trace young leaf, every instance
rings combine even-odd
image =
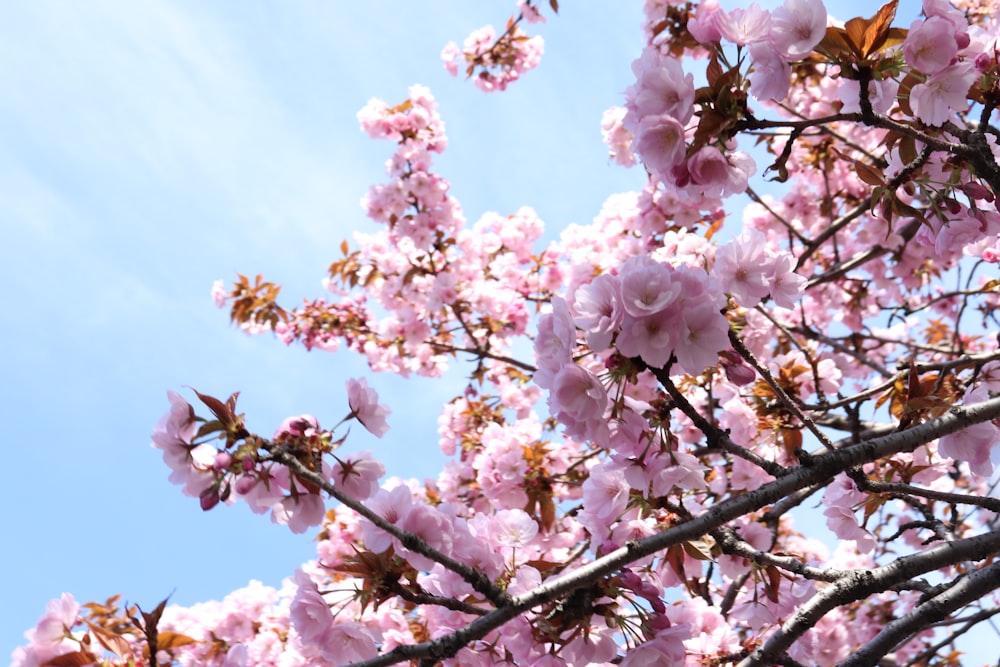
[[[97,657],[89,652],[78,651],[61,655],[53,658],[42,664],[42,667],[84,667],[95,664]]]

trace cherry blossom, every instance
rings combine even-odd
[[[827,23],[827,13],[822,0],[786,0],[784,4],[774,10],[771,15],[770,32],[770,40],[776,50],[790,60],[800,59],[809,54],[825,35]]]
[[[967,107],[966,95],[978,74],[971,63],[962,62],[944,72],[939,72],[928,77],[926,81],[914,85],[910,94],[910,103],[917,118],[929,125],[942,126],[954,112]]]
[[[348,393],[348,399],[351,410],[350,417],[355,418],[371,433],[380,438],[388,431],[387,417],[391,414],[391,410],[386,406],[378,402],[378,395],[376,391],[368,386],[364,378],[358,379],[349,379],[346,384]]]
[[[212,301],[229,307],[238,328],[312,350],[357,352],[374,371],[446,379],[468,372],[438,415],[438,447],[447,460],[438,476],[424,480],[383,479],[386,464],[354,446],[349,419],[387,438],[389,409],[364,378],[346,380],[349,416],[331,430],[306,413],[261,430],[227,401],[203,395],[193,405],[174,392],[151,437],[176,484],[212,512],[238,500],[297,533],[316,527],[316,554],[275,590],[254,583],[216,602],[162,608],[157,663],[235,667],[436,661],[445,665],[710,664],[944,664],[968,648],[966,632],[997,600],[994,476],[1000,433],[996,263],[1000,257],[997,30],[995,3],[924,0],[922,18],[896,16],[896,2],[845,23],[828,17],[821,0],[789,0],[771,12],[754,5],[724,10],[713,0],[688,5],[647,0],[633,83],[613,96],[599,127],[613,162],[636,167],[637,191],[610,194],[590,224],[573,223],[553,232],[529,206],[468,219],[435,159],[449,147],[443,118],[429,89],[413,85],[398,104],[373,99],[357,114],[361,129],[389,146],[385,177],[362,200],[372,228],[344,244],[322,283],[328,294],[289,311],[277,304],[275,284],[240,277],[231,290],[214,284]],[[95,664],[99,645],[112,665],[139,664],[149,655],[149,635],[117,604],[81,605],[67,594],[51,605],[13,657],[13,665]],[[486,27],[443,49],[445,67],[485,91],[501,91],[538,63],[543,43],[522,30],[551,27],[560,4],[522,1],[502,32]]]

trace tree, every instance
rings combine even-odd
[[[236,402],[192,392],[199,410],[176,392],[152,437],[177,483],[207,511],[239,499],[298,533],[319,526],[318,560],[303,565],[281,591],[252,586],[207,609],[121,607],[116,598],[81,606],[69,594],[52,603],[14,659],[15,665],[155,664],[571,664],[956,664],[959,637],[997,613],[1000,500],[991,497],[1000,410],[1000,353],[994,333],[1000,239],[998,130],[991,124],[1000,95],[995,7],[928,0],[909,28],[895,26],[896,0],[867,17],[830,25],[821,0],[789,0],[776,10],[646,2],[645,49],[633,66],[636,81],[602,123],[612,160],[648,173],[645,190],[610,197],[592,227],[567,228],[559,241],[539,250],[542,224],[529,208],[467,224],[432,158],[446,149],[444,127],[429,90],[415,86],[399,105],[373,100],[358,115],[365,132],[395,144],[386,182],[372,187],[365,206],[382,231],[347,244],[328,270],[331,298],[290,310],[278,303],[279,287],[258,275],[215,290],[238,327],[323,351],[345,346],[366,356],[373,370],[438,376],[449,363],[470,359],[468,382],[441,412],[441,446],[453,459],[437,480],[379,486],[385,469],[371,453],[351,451],[340,425],[353,420],[381,438],[390,411],[363,379],[347,379],[345,421],[326,429],[310,414],[288,418],[271,437],[251,431]],[[523,31],[559,6],[524,2],[502,33],[485,29],[444,50],[445,65],[487,91],[502,90],[538,63],[542,43]],[[759,193],[752,145],[780,190]],[[749,196],[741,221],[723,205]]]

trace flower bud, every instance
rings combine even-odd
[[[214,485],[202,491],[199,498],[201,509],[204,511],[209,511],[220,501],[218,487]]]
[[[756,373],[754,369],[745,363],[743,359],[736,352],[731,350],[720,352],[724,370],[728,380],[738,386],[744,386],[753,382],[756,377]]]
[[[985,73],[989,71],[994,63],[994,58],[986,53],[980,53],[975,58],[974,62],[976,70],[981,73]]]
[[[241,495],[244,495],[250,492],[256,484],[256,480],[253,476],[247,475],[243,475],[237,481],[235,487],[236,492]]]
[[[232,462],[232,456],[227,452],[221,451],[215,456],[214,469],[218,471],[223,471],[228,469]]]

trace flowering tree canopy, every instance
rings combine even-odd
[[[379,438],[393,435],[391,408],[363,379],[344,378],[345,420],[329,428],[311,415],[290,416],[270,435],[254,432],[232,397],[168,393],[170,407],[151,436],[176,483],[206,511],[239,501],[295,532],[318,531],[317,553],[277,590],[254,584],[210,605],[122,607],[116,599],[81,605],[69,593],[54,601],[13,657],[14,665],[481,665],[942,665],[962,662],[962,635],[1000,612],[1000,499],[993,496],[1000,427],[1000,358],[994,311],[1000,295],[1000,129],[995,125],[1000,89],[997,7],[988,0],[927,0],[907,27],[892,0],[869,16],[835,20],[820,0],[789,0],[774,9],[646,0],[642,55],[633,63],[634,82],[600,122],[611,160],[648,175],[642,191],[611,195],[590,226],[570,225],[543,248],[543,221],[529,208],[468,223],[433,159],[448,148],[444,125],[430,90],[414,85],[400,102],[371,101],[357,114],[362,130],[392,146],[385,181],[371,187],[362,205],[379,229],[343,242],[324,283],[332,296],[289,309],[278,302],[279,287],[260,276],[214,287],[214,297],[242,330],[323,351],[347,348],[365,356],[373,371],[438,377],[456,363],[469,373],[439,416],[440,448],[450,460],[435,480],[387,480],[377,453],[352,450],[345,425],[353,420]],[[502,31],[487,27],[442,50],[445,67],[487,92],[503,90],[540,63],[543,40],[525,31],[557,15],[558,3],[523,0]]]

